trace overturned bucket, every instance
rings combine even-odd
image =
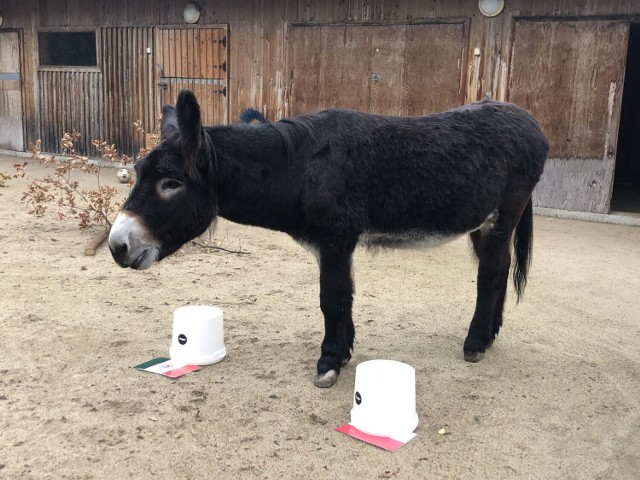
[[[390,360],[370,360],[359,364],[356,369],[354,398],[351,413],[351,424],[361,431],[367,434],[384,437],[394,437],[411,433],[417,426],[419,422],[416,410],[415,379],[415,369],[409,365],[401,362]]]
[[[170,349],[170,356],[172,361],[193,365],[207,365],[221,361],[226,354],[223,329],[223,312],[220,308],[209,306],[184,306],[175,310],[173,314],[173,324],[172,343]]]

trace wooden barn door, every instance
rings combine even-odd
[[[462,104],[464,99],[462,88],[462,58],[464,46],[464,23],[438,24],[363,26],[359,25],[313,26],[302,25],[292,27],[291,32],[292,109],[295,115],[332,107],[349,108],[383,114],[402,115],[420,115],[445,110]]]
[[[158,85],[160,89],[160,106],[167,104],[175,104],[179,91],[185,89],[193,91],[197,98],[201,108],[202,120],[204,125],[228,124],[228,56],[227,27],[221,28],[158,28],[156,37],[158,57]]]
[[[531,111],[538,119],[550,142],[549,159],[542,179],[534,195],[535,205],[568,210],[608,213],[612,189],[628,38],[629,24],[625,22],[605,21],[520,21],[516,21],[509,99]]]
[[[146,132],[153,132],[155,128],[156,93],[152,50],[154,38],[152,27],[106,27],[99,30],[102,55],[99,60],[104,84],[104,140],[117,146],[119,151],[131,155],[136,155],[141,147],[145,147],[145,142],[134,126],[134,122],[141,121],[141,127]]]
[[[19,32],[8,31],[0,33],[0,149],[4,149],[16,151],[24,151],[22,95],[21,90],[20,47]]]

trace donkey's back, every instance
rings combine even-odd
[[[486,101],[425,117],[389,117],[345,110],[327,110],[314,115],[301,117],[300,125],[305,125],[313,141],[306,147],[306,172],[302,194],[312,220],[332,222],[335,229],[337,218],[347,228],[355,228],[366,243],[401,244],[404,239],[411,242],[425,236],[430,240],[472,231],[512,209],[522,210],[543,170],[548,148],[548,144],[538,124],[529,113],[513,104]]]

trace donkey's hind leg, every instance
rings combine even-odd
[[[492,329],[494,340],[499,332],[503,322],[503,312],[506,293],[507,288],[508,278],[506,278],[503,284],[500,292],[498,296],[496,301],[492,324]],[[490,348],[493,339],[488,346]]]
[[[355,330],[352,319],[352,308],[354,288],[351,273],[352,255],[356,241],[349,245],[325,247],[320,247],[318,256],[320,267],[320,303],[325,322],[325,334],[321,347],[321,356],[317,363],[317,375],[314,382],[316,386],[324,388],[332,386],[336,382],[341,368],[350,360],[355,336]]]
[[[479,261],[477,281],[477,297],[476,308],[469,329],[468,335],[464,343],[464,359],[470,362],[478,362],[483,358],[485,350],[490,347],[502,324],[502,314],[511,260],[509,246],[512,230],[510,223],[501,219],[490,230],[484,231],[480,230],[470,233],[474,249]]]

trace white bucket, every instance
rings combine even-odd
[[[184,306],[175,310],[173,314],[173,326],[172,343],[170,349],[170,356],[172,361],[194,365],[207,365],[221,361],[227,353],[224,345],[223,322],[223,311],[219,308],[208,306]]]
[[[354,399],[351,414],[351,424],[362,432],[376,436],[391,437],[408,434],[414,431],[419,422],[416,410],[415,381],[415,369],[409,365],[401,362],[389,360],[371,360],[360,363],[356,369]]]

